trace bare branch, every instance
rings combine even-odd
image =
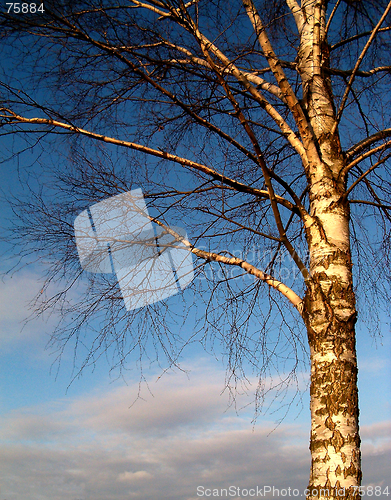
[[[192,0],[190,1],[184,5],[185,10],[186,9],[191,6],[196,4],[200,1],[198,0]],[[170,13],[168,14],[162,15],[162,16],[158,18],[158,20],[165,19],[163,18],[169,17],[173,14]],[[179,13],[180,11],[180,9],[173,9],[175,13]]]
[[[326,37],[331,25],[332,20],[341,2],[341,0],[337,0],[337,1],[329,17],[328,21],[326,25],[325,31]]]
[[[360,33],[341,41],[337,43],[330,47],[330,51],[337,49],[339,47],[358,39],[362,38],[371,34],[373,32],[369,31],[365,31],[365,32]],[[380,28],[378,31],[378,33],[391,30],[391,26],[386,26],[388,27]]]
[[[219,73],[218,69],[216,67],[215,70],[216,74],[219,79],[221,84],[224,89],[236,112],[238,119],[252,142],[260,166],[263,174],[269,195],[274,217],[281,240],[296,264],[304,278],[305,281],[309,280],[310,276],[306,267],[293,247],[286,234],[276,200],[273,185],[272,185],[270,172],[265,161],[260,147],[255,135],[238,103],[234,97],[227,83]],[[201,46],[204,53],[207,58],[210,65],[214,68],[214,64],[208,52],[208,48],[201,40]],[[303,216],[307,214],[304,209],[300,204],[300,208]]]
[[[246,271],[247,273],[256,277],[284,295],[295,307],[301,315],[303,311],[303,300],[289,287],[280,281],[265,273],[243,259],[235,257],[229,257],[220,254],[199,249],[193,245],[187,240],[183,239],[178,233],[157,219],[150,217],[149,218],[165,230],[169,234],[173,236],[176,240],[181,242],[188,250],[198,257],[206,260],[207,261],[212,261],[239,267]]]
[[[281,90],[277,86],[272,84],[266,80],[261,78],[255,74],[244,71],[242,71],[243,75],[247,78],[247,80],[257,86],[261,90],[269,92],[282,101],[286,103],[286,99]],[[167,62],[173,64],[184,65],[192,63],[206,68],[211,69],[209,64],[204,60],[198,57],[190,56],[188,60],[184,59],[173,59]],[[218,66],[221,74],[228,74],[232,75],[232,67],[226,67]]]
[[[391,215],[388,211],[387,205],[384,204],[377,194],[374,188],[367,178],[368,177],[363,177],[364,182],[366,185],[368,190],[378,206],[388,220],[390,223],[391,221]],[[358,168],[358,172],[359,171],[362,176],[364,174],[363,173],[359,166]]]
[[[253,155],[244,147],[232,137],[224,132],[218,127],[200,116],[192,110],[189,106],[184,103],[175,95],[161,85],[143,70],[124,56],[117,48],[105,43],[103,43],[91,37],[76,26],[64,18],[60,18],[53,13],[52,14],[59,22],[64,23],[72,30],[69,34],[69,36],[84,39],[90,43],[104,50],[119,59],[153,87],[167,97],[174,103],[180,107],[200,124],[205,127],[215,132],[220,136],[236,147],[248,157],[256,161]]]
[[[230,67],[232,74],[254,98],[269,115],[273,119],[292,146],[297,152],[305,163],[308,161],[306,152],[301,141],[278,112],[268,101],[249,81],[240,69],[230,60],[205,36],[200,32],[197,26],[193,22],[192,27],[192,32],[200,42],[204,45],[207,50],[211,52],[223,63],[226,68]]]
[[[365,200],[350,199],[349,202],[350,204],[354,203],[355,204],[364,204],[376,207],[377,208],[389,210],[391,211],[391,205],[386,205],[382,203],[376,203],[371,201]]]
[[[313,137],[307,119],[295,94],[285,74],[279,59],[276,55],[269,39],[267,35],[261,19],[252,0],[242,0],[244,6],[248,15],[263,51],[275,78],[283,94],[295,120],[304,143],[308,149],[309,144],[313,144]]]
[[[122,140],[99,134],[65,123],[50,119],[40,118],[27,118],[16,114],[11,111],[0,107],[0,118],[4,120],[9,124],[16,123],[23,123],[38,124],[61,128],[73,133],[77,133],[101,141],[143,152],[149,155],[168,160],[204,173],[219,181],[232,187],[238,191],[248,193],[265,199],[269,198],[268,192],[264,190],[260,190],[247,185],[221,174],[207,166],[179,156],[163,151],[154,149],[140,144]],[[281,196],[276,196],[276,201],[280,203],[290,210],[298,214],[298,210],[296,206]]]
[[[204,259],[222,263],[229,265],[238,266],[245,270],[249,274],[253,275],[284,295],[295,307],[301,315],[303,310],[303,300],[290,288],[283,283],[269,275],[266,274],[244,260],[236,257],[229,257],[215,253],[202,250],[192,247],[189,242],[184,241],[184,244],[188,244],[191,248],[191,252],[197,256]]]
[[[390,146],[391,148],[391,141],[388,141],[383,144],[364,153],[350,163],[344,167],[341,173],[341,177],[347,174],[352,168],[360,163],[360,162],[374,154],[389,148]]]
[[[356,76],[361,77],[370,77],[380,72],[390,72],[391,70],[391,66],[380,66],[367,71],[356,71]],[[325,69],[326,73],[335,75],[346,76],[352,75],[354,70],[342,70],[334,68],[329,68]]]
[[[304,17],[301,8],[296,0],[286,0],[286,2],[292,13],[298,29],[300,35],[304,24]]]
[[[359,153],[363,150],[370,146],[374,143],[380,140],[391,136],[391,128],[388,129],[384,129],[364,139],[353,146],[348,150],[345,157],[349,160]]]
[[[375,163],[363,173],[360,176],[347,190],[344,194],[342,198],[346,199],[351,191],[365,178],[369,175],[369,173],[376,169],[379,165],[383,164],[386,161],[391,157],[391,153],[385,157],[379,160]]]
[[[391,10],[391,0],[387,6],[384,12],[376,26],[372,31],[370,36],[361,53],[357,60],[356,64],[353,70],[343,96],[341,102],[333,127],[331,131],[331,135],[335,134],[338,124],[342,116],[348,97],[351,88],[360,65],[373,41],[389,11]]]
[[[212,69],[207,61],[194,55],[191,51],[184,47],[182,47],[167,40],[163,39],[163,43],[168,47],[172,48],[181,52],[188,56],[188,59],[174,59],[167,61],[172,64],[176,64],[180,65],[192,63],[212,70]],[[279,87],[260,77],[255,73],[248,72],[241,70],[247,79],[262,90],[269,92],[284,102],[286,101],[284,96]],[[220,66],[216,64],[217,67],[219,67],[221,74],[228,74],[232,75],[232,66]],[[122,48],[126,51],[129,49],[125,46]]]
[[[130,0],[134,6],[142,8],[144,8],[153,12],[160,15],[162,17],[166,17],[170,15],[171,14],[167,12],[162,10],[161,9],[147,3],[136,0]],[[165,6],[159,2],[151,2],[164,8]]]

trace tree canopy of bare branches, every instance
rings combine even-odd
[[[390,39],[391,1],[264,0],[135,0],[111,2],[100,0],[44,2],[44,12],[31,11],[31,3],[23,15],[11,7],[0,14],[2,34],[1,133],[5,141],[16,134],[26,150],[51,152],[56,164],[45,166],[45,186],[29,171],[31,188],[26,199],[11,201],[17,218],[12,238],[21,256],[45,256],[48,262],[46,287],[60,282],[60,291],[53,295],[41,294],[36,303],[37,312],[57,307],[64,320],[52,338],[60,352],[70,342],[89,342],[85,365],[109,350],[120,367],[135,350],[141,357],[164,352],[170,362],[177,362],[185,345],[196,340],[227,355],[229,384],[233,386],[251,365],[261,380],[281,367],[277,391],[291,381],[308,347],[311,366],[311,469],[308,498],[358,498],[361,475],[355,326],[358,317],[374,316],[379,305],[389,302],[391,205]],[[183,315],[163,301],[136,311],[126,312],[115,277],[81,271],[72,228],[76,215],[96,202],[141,187],[150,210],[152,222],[163,227],[186,226],[188,250],[193,254],[196,278],[183,295]],[[179,319],[192,321],[192,331],[178,334]],[[83,287],[79,302],[71,293],[80,283]]]

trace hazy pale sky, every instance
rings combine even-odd
[[[53,366],[54,354],[44,348],[56,322],[55,317],[32,321],[23,327],[23,321],[29,313],[27,303],[41,287],[39,268],[28,267],[0,282],[0,303],[1,409],[0,498],[6,500],[125,500],[133,498],[147,499],[194,500],[207,493],[231,487],[230,492],[239,495],[220,498],[244,498],[247,490],[258,487],[297,488],[301,495],[307,485],[310,461],[308,448],[309,428],[308,390],[303,399],[303,408],[294,406],[280,425],[275,425],[280,414],[265,414],[253,424],[255,380],[250,380],[247,393],[237,398],[236,411],[224,390],[225,378],[223,362],[215,360],[195,347],[187,350],[181,367],[189,372],[171,371],[164,374],[155,365],[145,372],[146,382],[139,386],[139,372],[136,364],[126,377],[126,381],[110,379],[108,362],[103,359],[92,369],[86,369],[81,378],[71,382],[73,358],[71,350],[65,352],[59,371]],[[383,344],[376,342],[359,326],[358,337],[359,377],[364,484],[386,486],[391,473],[390,362],[390,336],[385,323]],[[308,377],[303,373],[303,388]],[[8,211],[2,203],[4,216]]]
[[[239,494],[228,498],[245,498],[244,492],[254,488],[298,489],[301,496],[308,484],[310,461],[308,446],[310,426],[308,389],[303,396],[302,405],[294,404],[281,424],[277,425],[282,412],[272,413],[279,405],[253,422],[256,380],[250,380],[245,394],[238,397],[236,407],[231,405],[225,386],[224,358],[214,359],[195,345],[185,351],[181,366],[187,373],[177,370],[164,373],[155,364],[144,372],[145,381],[139,386],[140,372],[136,362],[123,380],[110,377],[110,363],[103,358],[93,367],[85,369],[81,377],[72,381],[73,350],[65,350],[59,370],[55,360],[56,354],[45,348],[58,319],[54,316],[23,323],[29,313],[28,304],[42,287],[42,267],[30,266],[0,279],[0,500],[196,500],[208,491],[232,488]],[[360,319],[357,326],[361,428],[364,484],[391,488],[391,359],[390,318],[385,316],[382,328],[384,337],[375,341],[365,329]],[[19,159],[0,164],[1,195],[0,205],[1,227],[10,223],[5,220],[10,213],[4,196],[21,189],[18,171],[34,172],[36,157],[28,152]],[[0,273],[8,269],[11,264],[3,259],[0,264]],[[12,139],[1,137],[0,147],[7,148]],[[300,378],[304,390],[309,374],[303,373]],[[263,498],[274,498],[270,493]]]

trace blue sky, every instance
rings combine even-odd
[[[29,304],[42,287],[43,267],[31,265],[13,274],[4,275],[0,282],[0,500],[197,500],[197,488],[259,487],[296,488],[302,493],[308,483],[310,460],[308,447],[310,424],[308,391],[304,391],[302,401],[294,404],[283,421],[277,425],[283,411],[274,413],[278,405],[254,421],[254,395],[258,380],[249,379],[246,392],[237,397],[236,405],[232,405],[225,387],[226,376],[224,358],[209,356],[197,344],[188,348],[181,363],[182,370],[164,372],[155,365],[143,367],[144,382],[140,385],[140,371],[136,363],[130,365],[125,380],[110,372],[111,363],[103,358],[93,367],[87,368],[79,378],[74,379],[72,349],[65,350],[60,366],[55,362],[56,354],[45,347],[59,319],[54,315],[24,323],[30,313]],[[360,320],[357,326],[361,428],[363,464],[363,484],[391,488],[391,352],[390,316],[383,315],[382,338],[373,339]],[[19,193],[21,189],[18,171],[34,173],[38,167],[36,155],[28,153],[0,165],[1,192],[0,207],[2,227],[10,213],[3,193]],[[0,147],[3,151],[11,145],[11,139],[0,137]],[[299,378],[303,391],[308,381],[308,373],[302,373]],[[3,256],[0,272],[5,272],[10,264]],[[57,162],[53,152],[51,163]]]
[[[131,498],[151,499],[196,500],[203,488],[251,488],[269,485],[279,488],[298,488],[301,492],[307,485],[310,461],[308,449],[309,425],[308,392],[304,394],[302,406],[294,406],[280,425],[276,425],[280,413],[269,413],[259,417],[253,424],[255,379],[249,381],[246,394],[239,395],[235,407],[231,405],[225,386],[224,360],[212,358],[195,346],[187,350],[180,366],[187,372],[172,370],[164,373],[154,365],[144,369],[145,381],[140,385],[140,372],[135,364],[124,380],[110,376],[110,364],[103,359],[93,368],[86,368],[81,377],[72,381],[73,351],[66,351],[59,368],[53,364],[55,353],[45,349],[48,339],[56,324],[57,317],[49,316],[24,324],[23,320],[29,315],[28,303],[41,288],[42,268],[30,266],[0,280],[0,305],[1,407],[0,500],[127,500]],[[375,340],[358,324],[358,353],[364,485],[390,485],[391,441],[391,379],[389,318],[384,317],[383,338]],[[0,166],[3,191],[20,190],[15,163],[9,162]],[[1,205],[3,220],[9,212],[3,198]],[[304,389],[309,374],[303,373],[301,378]],[[6,270],[7,262],[3,260],[2,271]]]

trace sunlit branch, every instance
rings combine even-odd
[[[66,19],[58,17],[53,12],[52,14],[60,23],[64,23],[71,29],[70,36],[81,38],[113,55],[118,58],[157,90],[168,97],[202,125],[212,130],[236,147],[248,157],[254,160],[254,157],[239,143],[232,137],[225,133],[219,128],[198,115],[187,105],[152,78],[143,70],[129,60],[120,52],[118,48],[106,44],[92,38]],[[192,34],[202,41],[226,67],[232,67],[232,73],[238,80],[250,93],[260,105],[272,118],[276,123],[284,135],[301,157],[304,163],[308,162],[306,152],[300,140],[282,117],[277,111],[253,85],[249,82],[244,74],[216,47],[200,32],[193,22],[192,29]]]
[[[200,116],[196,113],[187,105],[183,102],[175,95],[162,86],[142,69],[125,57],[117,48],[98,41],[92,38],[67,20],[63,18],[60,18],[53,13],[51,14],[60,22],[64,22],[72,30],[69,35],[76,38],[81,38],[113,55],[129,67],[144,80],[164,95],[181,108],[196,121],[203,126],[214,132],[228,142],[234,146],[249,158],[256,162],[255,157],[242,145],[232,137],[210,122]]]
[[[384,129],[364,139],[353,146],[347,151],[346,156],[348,160],[352,158],[363,150],[370,146],[375,142],[380,140],[391,136],[391,128],[387,129]]]
[[[301,157],[304,163],[308,161],[305,149],[302,143],[298,137],[289,126],[282,116],[278,112],[269,102],[249,81],[240,69],[229,59],[205,36],[200,32],[197,26],[193,23],[191,27],[191,32],[206,48],[210,52],[222,62],[224,67],[231,68],[231,73],[254,98],[258,103],[269,115],[275,122],[292,146]]]
[[[330,47],[330,51],[353,41],[359,39],[372,33],[371,31],[367,31],[360,33],[341,41],[337,43]],[[391,30],[391,26],[386,26],[388,27],[380,28],[378,31],[378,33]]]
[[[391,66],[380,66],[367,71],[361,71],[359,70],[355,72],[355,75],[361,77],[370,77],[377,73],[382,72],[387,72],[391,70]],[[342,70],[334,68],[325,68],[325,72],[329,74],[335,75],[346,76],[352,75],[354,70]]]
[[[96,133],[65,123],[55,120],[43,118],[27,118],[16,114],[9,110],[0,109],[0,118],[4,120],[9,124],[21,123],[38,124],[61,128],[73,133],[77,133],[94,139],[139,151],[158,158],[165,159],[202,172],[221,182],[230,186],[240,192],[245,192],[263,198],[269,199],[267,191],[254,188],[221,174],[207,166],[179,156],[163,151],[154,149],[140,144],[122,140]],[[298,210],[296,206],[287,200],[280,196],[276,196],[276,201],[292,211],[297,212]]]
[[[304,144],[308,147],[309,143],[313,145],[312,136],[308,121],[303,111],[295,93],[292,88],[285,74],[280,61],[276,54],[268,37],[259,14],[252,0],[242,0],[242,1],[262,49],[277,82],[284,96],[297,125]]]
[[[196,4],[201,0],[192,0],[190,1],[184,5],[185,10],[186,9],[191,6]],[[158,20],[165,19],[163,18],[169,17],[173,14],[170,13],[165,15],[164,15],[158,18]],[[175,14],[180,12],[180,9],[174,9]]]
[[[302,314],[303,306],[303,301],[293,290],[283,283],[269,275],[264,273],[254,266],[242,259],[235,257],[229,257],[215,253],[198,249],[195,247],[191,247],[191,252],[198,257],[209,261],[213,261],[229,265],[241,267],[244,270],[249,274],[256,277],[284,295],[297,309],[301,315]]]
[[[363,180],[369,192],[372,196],[373,198],[379,206],[380,210],[382,210],[386,218],[391,222],[391,216],[389,213],[387,208],[377,194],[374,189],[372,185],[366,177],[364,177]],[[358,170],[361,175],[363,175],[363,171],[358,166],[357,168]]]
[[[276,174],[275,172],[271,171],[270,174],[286,191],[291,197],[294,202],[293,204],[281,196],[277,196],[277,201],[293,212],[300,216],[300,212],[303,208],[299,198],[289,184]],[[216,132],[236,147],[255,163],[257,163],[257,159],[255,155],[251,153],[232,138],[223,132],[217,127],[211,125],[212,130],[216,127]],[[18,98],[23,94],[27,100],[27,104],[30,104],[31,97],[27,95],[22,91],[20,89],[16,90],[9,87],[4,84],[0,84],[5,87]],[[10,115],[3,115],[3,118],[7,121],[17,115],[11,110],[4,109],[5,113],[9,111]],[[49,116],[51,115],[43,108],[33,101],[32,102],[33,105],[41,109]],[[268,199],[268,192],[263,190],[264,198]],[[262,197],[262,190],[257,190],[257,196]],[[53,130],[49,133],[63,133]],[[57,114],[55,115],[62,120],[61,116]],[[116,139],[108,138],[108,140],[114,140]],[[52,117],[47,119],[52,120]],[[189,110],[190,114],[191,110]]]
[[[261,78],[253,73],[247,72],[242,70],[243,75],[247,78],[247,80],[255,85],[262,90],[269,92],[282,101],[286,102],[285,97],[281,91],[280,88]],[[181,51],[187,55],[190,59],[172,59],[167,62],[173,65],[177,65],[181,66],[193,63],[194,64],[207,68],[211,70],[210,65],[203,59],[195,56],[188,50],[184,48],[167,42],[167,45],[177,49]],[[222,74],[232,74],[232,68],[219,66],[219,68]]]
[[[261,168],[267,189],[274,217],[281,240],[299,269],[305,280],[309,280],[309,273],[304,264],[290,242],[286,234],[278,207],[273,186],[271,180],[270,172],[264,159],[263,154],[255,135],[244,114],[239,104],[236,100],[231,91],[228,84],[220,74],[217,68],[214,67],[213,61],[208,51],[208,46],[204,44],[203,40],[200,40],[201,47],[210,65],[214,68],[216,75],[225,91],[228,98],[231,102],[236,113],[238,119],[252,143],[256,154],[258,158],[258,162]],[[305,208],[300,205],[300,211],[302,216],[306,215]]]
[[[389,148],[390,146],[391,148],[391,141],[387,141],[387,142],[383,144],[364,153],[347,165],[344,168],[341,173],[342,176],[347,174],[351,169],[365,159],[379,152]]]
[[[339,121],[340,121],[352,86],[357,72],[361,63],[379,30],[382,24],[388,13],[391,9],[391,0],[387,6],[384,12],[376,26],[372,31],[370,36],[361,53],[357,60],[346,88],[343,96],[341,102],[333,127],[331,131],[331,135],[334,135],[338,126]]]
[[[352,203],[357,204],[364,204],[376,207],[377,208],[388,210],[391,210],[391,205],[386,205],[382,203],[376,203],[372,201],[366,200],[362,200],[353,199],[349,200],[349,202],[351,205]]]
[[[325,29],[325,35],[327,38],[327,34],[329,30],[332,20],[341,2],[341,0],[337,0],[337,1],[330,15],[327,23]]]
[[[297,27],[299,33],[300,35],[304,24],[304,17],[301,8],[296,0],[286,0],[286,2],[292,13]]]
[[[198,257],[207,261],[212,261],[228,265],[237,266],[243,269],[246,273],[254,276],[267,284],[282,294],[293,304],[301,315],[303,311],[303,300],[289,287],[280,281],[265,273],[243,259],[236,257],[229,257],[213,252],[202,250],[192,245],[189,241],[184,239],[173,229],[167,226],[159,220],[150,216],[149,219],[164,229],[166,232],[174,237],[176,241],[180,241],[183,246]]]
[[[391,153],[385,157],[379,160],[375,163],[357,178],[353,184],[349,187],[345,193],[342,198],[346,199],[350,192],[365,178],[369,175],[369,173],[376,169],[379,165],[383,164],[386,161],[391,157]]]
[[[147,3],[136,0],[130,0],[134,6],[147,9],[163,17],[169,16],[171,14],[167,12],[160,9],[165,7],[164,6],[164,5],[159,2],[153,2],[160,6],[162,8],[158,8],[154,6]]]

